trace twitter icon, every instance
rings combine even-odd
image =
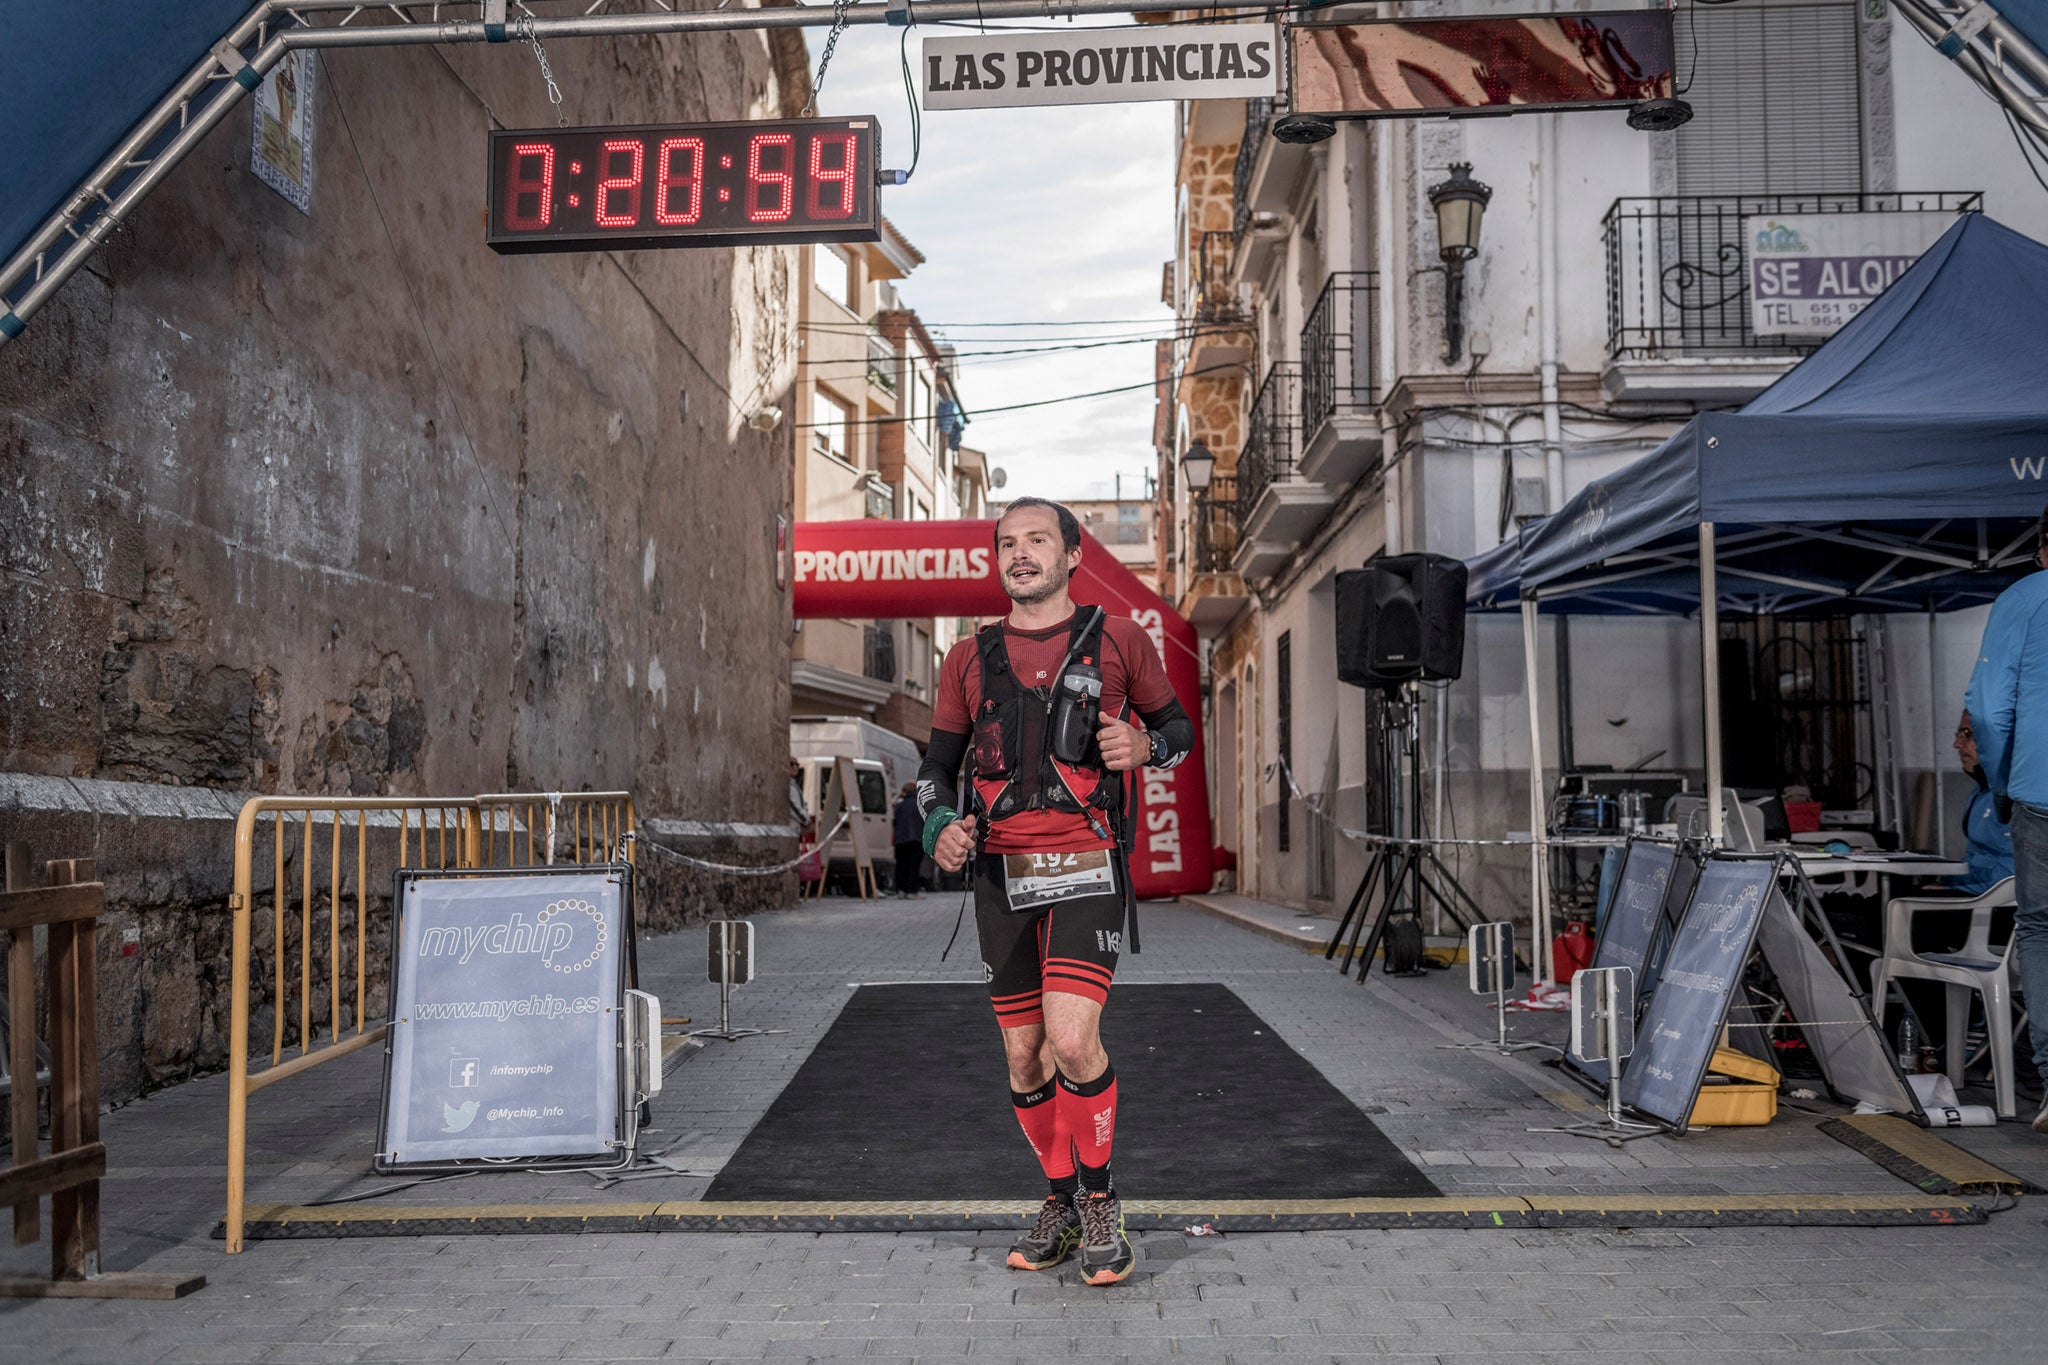
[[[479,1107],[478,1100],[468,1100],[458,1107],[443,1103],[444,1119],[444,1133],[458,1133],[466,1130],[473,1122]]]

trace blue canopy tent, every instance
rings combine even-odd
[[[2029,567],[2048,485],[2048,247],[1975,213],[1964,215],[1874,303],[1739,412],[1701,414],[1644,458],[1594,483],[1513,540],[1468,561],[1470,602],[1481,610],[1522,610],[1533,744],[1541,751],[1535,672],[1537,612],[1691,614],[1701,616],[1709,819],[1717,842],[1722,830],[1718,642],[1720,613],[1825,614],[1944,610],[1987,602]],[[1542,811],[1540,763],[1532,766],[1532,813]]]
[[[0,79],[10,136],[0,144],[0,256],[7,285],[0,288],[0,335],[13,336],[22,328],[11,307],[45,277],[56,258],[98,245],[87,232],[103,208],[135,186],[153,183],[149,164],[172,138],[174,131],[123,141],[158,102],[183,90],[187,103],[179,128],[208,116],[225,89],[221,82],[179,81],[255,7],[255,0],[154,0],[10,0],[0,50]],[[104,198],[88,196],[60,215],[94,167],[104,161],[116,168]]]

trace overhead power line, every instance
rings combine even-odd
[[[994,407],[975,408],[973,415],[978,418],[995,414],[1092,399],[1147,389],[1155,389],[1162,380],[1154,379],[1138,383],[1045,399]],[[844,426],[848,428],[910,423],[924,418],[887,417],[883,418],[851,418],[841,422],[807,423],[794,424],[792,428],[797,430]],[[1213,372],[1243,368],[1239,363],[1231,362],[1185,371],[1182,378]]]
[[[954,353],[954,359],[961,361],[989,361],[994,358],[1012,360],[1037,356],[1051,356],[1105,348],[1147,344],[1160,340],[1189,339],[1243,329],[1235,326],[1202,328],[1176,337],[1118,339],[972,351],[961,350]],[[851,363],[853,356],[800,360],[804,366]]]

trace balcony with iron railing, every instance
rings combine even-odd
[[[1276,100],[1272,97],[1250,97],[1245,100],[1245,120],[1233,171],[1233,202],[1234,206],[1233,235],[1241,241],[1250,224],[1252,215],[1249,199],[1249,193],[1260,153],[1271,134],[1271,126]]]
[[[1232,475],[1220,474],[1212,477],[1208,488],[1194,497],[1190,522],[1190,571],[1196,575],[1232,572],[1231,563],[1239,538],[1237,479]]]
[[[863,674],[868,678],[891,683],[898,681],[896,641],[893,622],[883,621],[864,624],[863,629]]]
[[[899,359],[897,352],[887,338],[875,331],[869,331],[866,340],[867,362],[867,377],[869,382],[891,394],[896,392],[898,383],[897,374]]]
[[[1233,172],[1233,210],[1232,235],[1237,247],[1233,264],[1239,280],[1262,278],[1285,243],[1284,225],[1289,199],[1310,154],[1308,145],[1284,142],[1272,137],[1273,121],[1287,112],[1285,98],[1256,97],[1245,100],[1245,119]]]
[[[1252,341],[1248,319],[1230,275],[1235,241],[1228,231],[1215,230],[1198,233],[1189,262],[1187,289],[1181,311],[1184,322],[1193,324],[1185,329],[1183,372],[1189,374],[1213,374],[1228,367],[1246,364],[1252,356]]]
[[[1296,478],[1300,366],[1284,361],[1270,368],[1246,417],[1245,439],[1235,470],[1240,524],[1247,522],[1270,483]]]
[[[1279,567],[1303,537],[1326,516],[1335,499],[1332,491],[1300,474],[1301,366],[1284,362],[1270,369],[1247,415],[1244,442],[1236,467],[1237,501],[1240,536],[1231,564],[1246,578],[1266,577]]]
[[[1821,343],[1822,338],[1759,333],[1755,325],[1746,219],[1771,216],[1836,214],[1935,213],[1953,215],[1982,209],[1982,194],[1974,192],[1842,193],[1637,197],[1616,200],[1603,219],[1609,362],[1602,384],[1610,397],[1738,401],[1753,396]]]
[[[1301,335],[1301,475],[1336,489],[1350,484],[1376,464],[1380,447],[1375,349],[1378,285],[1376,272],[1332,272],[1311,309]]]
[[[1203,231],[1197,235],[1190,263],[1187,297],[1184,306],[1184,314],[1199,324],[1222,324],[1242,322],[1246,316],[1230,276],[1235,244],[1232,234],[1226,231]]]
[[[1206,637],[1219,633],[1237,614],[1249,598],[1241,576],[1232,565],[1239,541],[1238,490],[1234,475],[1217,474],[1204,491],[1193,496],[1188,521],[1188,540],[1183,585],[1177,606],[1199,635]]]

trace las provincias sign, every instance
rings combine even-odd
[[[1084,30],[1071,33],[1013,32],[924,39],[922,58],[922,108],[936,110],[1267,96],[1278,93],[1280,74],[1278,32],[1274,26],[1232,24]]]

